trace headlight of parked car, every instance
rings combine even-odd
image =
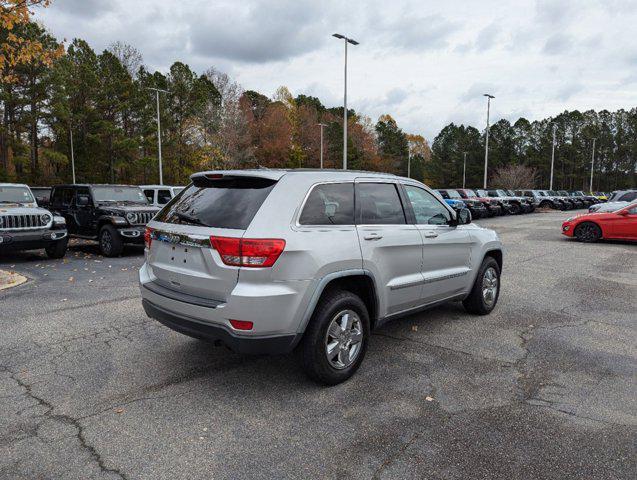
[[[47,214],[43,214],[40,216],[40,220],[43,225],[47,225],[51,220],[52,219],[51,215]]]
[[[130,212],[126,214],[126,218],[128,222],[132,224],[136,223],[138,219],[138,215],[135,213]]]

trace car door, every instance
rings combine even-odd
[[[616,213],[617,218],[610,222],[609,223],[611,236],[613,238],[632,239],[637,240],[637,205],[633,205],[632,207],[623,209],[621,214]]]
[[[85,235],[89,235],[94,231],[95,215],[95,210],[89,188],[87,187],[79,187],[75,189],[75,194],[72,203],[72,210],[78,226],[79,233]],[[88,205],[78,205],[78,197],[88,197]]]
[[[356,227],[361,249],[363,268],[371,272],[378,287],[381,303],[385,308],[381,314],[390,315],[415,307],[422,303],[420,296],[422,289],[422,239],[415,225],[408,223],[403,202],[399,193],[399,184],[392,181],[357,179],[355,183]]]
[[[422,266],[423,282],[421,297],[424,303],[430,303],[453,297],[467,290],[469,286],[472,263],[471,250],[474,242],[466,225],[452,226],[452,214],[435,195],[418,185],[405,183],[404,187],[413,215],[415,225],[422,237],[423,245],[423,262]]]

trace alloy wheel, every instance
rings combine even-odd
[[[325,353],[331,366],[340,370],[348,367],[353,364],[358,357],[362,349],[363,333],[363,328],[361,320],[358,314],[352,310],[345,310],[336,314],[331,321],[327,330],[325,338]]]
[[[486,305],[491,306],[495,303],[499,286],[498,278],[497,273],[493,267],[490,267],[485,270],[482,281],[482,289],[483,299]]]
[[[100,241],[102,251],[107,254],[111,251],[112,245],[112,240],[110,232],[108,230],[104,230],[102,233]]]

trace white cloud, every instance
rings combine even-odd
[[[57,38],[84,38],[99,52],[118,39],[139,48],[150,67],[166,71],[176,59],[185,62],[200,73],[212,65],[234,76],[244,87],[270,95],[281,85],[287,85],[294,94],[303,93],[317,96],[328,106],[341,105],[343,89],[343,44],[330,36],[337,31],[355,38],[361,44],[349,49],[349,106],[375,120],[380,114],[390,113],[405,131],[422,133],[431,139],[447,122],[470,123],[482,129],[485,115],[485,91],[497,95],[492,104],[492,121],[523,114],[534,120],[570,109],[630,108],[635,105],[637,60],[633,31],[637,20],[637,2],[629,0],[558,2],[551,0],[533,2],[470,1],[452,0],[424,5],[420,0],[352,0],[346,3],[338,0],[182,0],[178,2],[158,2],[154,0],[55,0],[47,10],[38,9],[37,17]]]

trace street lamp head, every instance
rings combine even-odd
[[[357,40],[349,39],[348,37],[347,42],[353,45],[359,45],[359,42],[355,41]]]
[[[496,98],[493,95],[486,93],[482,95],[485,96],[491,99]]]
[[[331,36],[338,38],[339,39],[345,39],[347,38],[343,35],[336,33]]]

